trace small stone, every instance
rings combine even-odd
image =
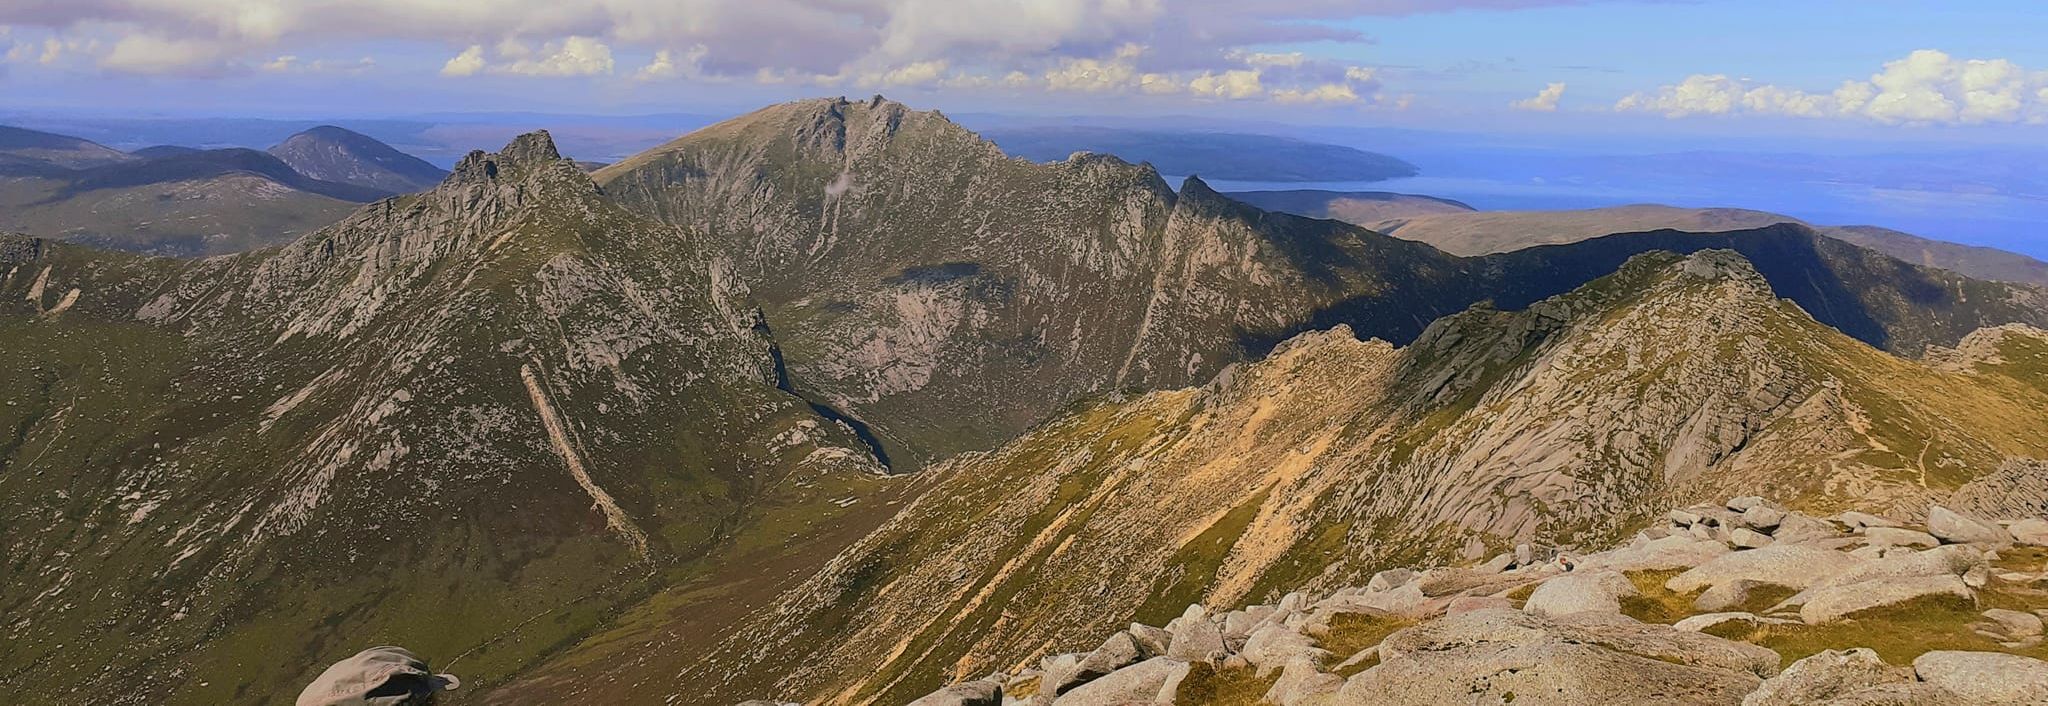
[[[1683,527],[1688,527],[1701,521],[1701,516],[1697,514],[1684,510],[1671,510],[1666,516],[1674,526]]]
[[[1726,508],[1730,511],[1738,513],[1744,513],[1753,508],[1763,505],[1765,501],[1761,497],[1755,496],[1742,496],[1731,498],[1726,504]]]

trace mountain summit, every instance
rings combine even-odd
[[[349,184],[390,193],[409,193],[434,187],[448,172],[366,135],[330,125],[315,127],[298,133],[267,150],[299,172],[315,179]]]

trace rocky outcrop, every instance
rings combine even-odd
[[[1543,562],[1380,573],[1366,586],[1341,589],[1320,601],[1296,592],[1277,604],[1214,612],[1192,605],[1172,627],[1178,635],[1188,623],[1217,627],[1221,648],[1192,661],[1162,656],[1098,676],[1063,696],[1016,700],[1018,704],[1169,703],[1195,662],[1207,673],[1265,674],[1271,681],[1263,701],[1280,706],[1327,704],[1615,703],[1767,706],[1913,704],[1933,706],[2037,703],[2048,694],[2048,661],[1995,651],[1913,651],[1912,667],[1894,666],[1870,648],[1825,649],[1811,654],[1784,654],[1770,636],[1826,627],[1835,617],[1798,619],[1731,612],[1691,615],[1669,625],[1640,619],[1648,603],[1670,599],[1643,595],[1624,572],[1575,568],[1593,565],[1615,566],[1649,539],[1616,548]],[[1851,554],[1865,546],[1852,534],[1877,522],[1844,523],[1825,536],[1706,558],[1686,586],[1759,555],[1750,566],[1771,567],[1796,558],[1819,567],[1813,576],[1786,580],[1814,587],[1786,602],[1831,615],[1860,615],[1852,631],[1906,618],[1920,630],[1972,630],[2003,641],[2025,633],[2035,642],[2000,642],[1994,649],[2025,650],[2038,643],[2042,619],[2033,613],[2004,609],[1985,610],[1983,623],[1936,625],[1921,614],[1857,613],[1844,600],[1875,609],[1931,593],[1895,590],[1924,583],[1938,587],[1932,594],[1968,599],[1974,590],[1956,575],[1974,562],[1977,550],[1961,544],[1920,551],[1892,547],[1885,558],[1859,559]],[[1421,601],[1405,618],[1355,606],[1404,590]],[[1059,683],[1085,655],[1052,659],[1039,683]],[[1414,623],[1382,632],[1361,650],[1355,630],[1389,620]],[[1702,523],[1712,515],[1695,508],[1669,514],[1674,523]],[[2000,585],[2003,595],[2047,603],[2032,589]],[[1805,514],[1784,508],[1780,522],[1800,522]],[[1831,563],[1806,550],[1832,553],[1846,559]],[[1350,658],[1323,648],[1349,644]],[[1466,587],[1424,592],[1421,585]],[[1628,606],[1613,605],[1616,594],[1631,598]]]

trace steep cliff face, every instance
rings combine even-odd
[[[1514,313],[1481,308],[1440,320],[1407,347],[1357,339],[1346,329],[1304,334],[1278,347],[1267,359],[1230,369],[1209,386],[1097,401],[988,453],[963,456],[933,469],[932,489],[679,677],[674,696],[696,704],[763,694],[836,703],[899,703],[966,675],[1025,664],[1137,620],[1159,625],[1193,602],[1232,606],[1297,588],[1319,590],[1360,583],[1377,568],[1474,559],[1514,544],[1602,547],[1671,506],[1740,490],[1762,492],[1819,512],[1853,505],[1908,511],[1994,469],[2008,456],[2048,452],[2048,435],[2026,422],[2048,413],[2048,398],[2024,376],[1992,368],[1948,371],[1891,356],[1816,323],[1732,252],[1642,256],[1609,277]]]
[[[274,699],[370,638],[462,658],[486,684],[595,625],[610,608],[711,570],[713,556],[766,552],[859,521],[858,498],[890,492],[857,434],[777,387],[774,351],[731,264],[691,234],[637,218],[614,205],[541,134],[523,136],[497,154],[473,153],[435,190],[378,203],[278,251],[193,262],[132,258],[28,239],[8,240],[0,285],[8,375],[0,423],[11,432],[0,453],[0,512],[22,520],[0,529],[11,562],[1,674],[35,676],[40,699],[87,693],[99,703],[250,703]]]

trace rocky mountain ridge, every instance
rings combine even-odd
[[[498,154],[471,153],[437,189],[375,203],[282,249],[204,260],[146,258],[15,236],[0,243],[0,337],[6,340],[3,421],[11,433],[0,446],[0,513],[29,520],[0,527],[0,543],[16,561],[0,610],[12,616],[0,654],[0,683],[37,683],[37,699],[159,704],[257,702],[290,691],[368,636],[462,658],[475,686],[487,686],[660,586],[733,580],[718,568],[790,559],[829,535],[874,522],[868,500],[894,492],[855,433],[778,387],[773,349],[729,264],[685,233],[620,211],[542,133],[518,138]],[[278,669],[281,653],[303,669]]]
[[[902,471],[1007,439],[1080,397],[1115,390],[1161,389],[1197,383],[1298,333],[1345,324],[1363,335],[1406,344],[1434,320],[1488,299],[1501,308],[1518,308],[1608,274],[1633,255],[1654,250],[1736,249],[1760,264],[1773,287],[1827,323],[1881,347],[1915,356],[1928,344],[1951,344],[1976,327],[2014,322],[2048,326],[2048,295],[2035,288],[1980,282],[1898,261],[1790,226],[1696,236],[1667,231],[1647,237],[1608,238],[1467,259],[1342,223],[1268,212],[1237,203],[1191,178],[1176,193],[1149,167],[1087,153],[1050,165],[1015,159],[936,112],[921,112],[878,97],[867,101],[821,99],[775,106],[709,127],[594,173],[609,195],[630,209],[710,237],[739,266],[778,337],[795,387],[870,426]]]
[[[1160,624],[1190,602],[1227,605],[1272,598],[1288,588],[1329,591],[1389,566],[1474,558],[1513,544],[1601,546],[1652,520],[1666,504],[1753,487],[1817,510],[1847,505],[1907,512],[1997,468],[2008,457],[2048,453],[2048,440],[2027,422],[2048,410],[2048,397],[2028,386],[2039,373],[1945,372],[1879,352],[1818,324],[1783,299],[1738,255],[1708,251],[1685,257],[1651,254],[1578,291],[1513,313],[1481,308],[1441,320],[1406,348],[1355,339],[1347,329],[1299,336],[1256,363],[1235,367],[1208,386],[1095,401],[992,451],[960,457],[926,473],[918,500],[683,670],[670,694],[685,703],[713,703],[773,693],[837,703],[896,703],[981,669],[1005,668],[1051,645],[1086,639],[1130,620]],[[494,703],[543,703],[549,691],[525,692],[514,686]]]

